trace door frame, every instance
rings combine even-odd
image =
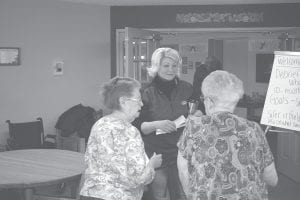
[[[300,27],[260,27],[258,28],[176,28],[178,29],[170,28],[162,28],[146,29],[144,30],[157,31],[163,33],[161,34],[186,33],[199,34],[201,37],[201,34],[206,35],[212,33],[227,33],[222,36],[222,39],[228,39],[236,37],[244,36],[249,38],[253,37],[257,38],[257,36],[265,36],[269,35],[278,36],[283,33],[289,33],[290,36],[297,33],[300,34]],[[117,50],[120,46],[121,40],[120,42],[120,37],[125,37],[125,29],[116,29],[116,43],[115,47],[116,53],[116,68],[117,74],[124,73],[120,67],[122,63],[117,63],[122,59],[117,59],[121,56],[125,56]],[[283,139],[291,141],[290,136],[282,137],[279,136],[277,140],[277,147],[278,147],[276,155],[278,156],[276,160],[280,162],[279,156],[282,154],[282,151],[287,151],[287,149],[280,149],[286,141],[281,140]],[[285,173],[286,169],[282,163],[278,163],[278,170],[284,174],[290,176],[292,175]],[[297,148],[300,148],[300,144],[296,144]],[[300,140],[293,140],[293,142],[300,141]],[[295,160],[299,161],[299,157]],[[293,159],[295,156],[293,153]],[[293,171],[288,169],[286,170]],[[299,135],[296,137],[300,137]]]
[[[198,34],[201,36],[209,34],[213,36],[213,33],[225,33],[219,36],[212,39],[230,39],[240,37],[246,37],[250,38],[253,37],[257,38],[258,35],[264,35],[271,34],[278,35],[284,33],[290,33],[291,36],[296,32],[300,33],[300,27],[259,27],[241,28],[236,27],[232,28],[149,28],[139,28],[146,30],[159,32],[166,35],[175,34]],[[124,72],[122,68],[120,68],[121,65],[120,60],[120,56],[125,56],[117,49],[120,49],[122,44],[121,45],[122,39],[125,40],[125,29],[116,29],[114,35],[115,33],[115,43],[113,52],[117,56],[111,58],[115,60],[111,64],[115,63],[115,71],[113,68],[111,71],[112,73],[115,72],[112,76],[120,74]],[[113,67],[114,65],[112,65],[112,69]]]

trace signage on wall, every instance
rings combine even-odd
[[[263,14],[262,12],[242,12],[238,13],[224,12],[204,12],[200,13],[195,13],[177,14],[176,17],[176,21],[179,23],[250,23],[248,22],[255,23],[260,23],[264,21]]]
[[[266,125],[289,129],[293,130],[300,131],[300,52],[275,51],[275,55],[271,75],[262,115],[261,123]]]
[[[128,26],[146,28],[212,28],[229,27],[233,28],[246,27],[299,27],[300,25],[299,15],[300,3],[281,3],[279,4],[249,4],[221,5],[190,5],[146,6],[112,6],[110,10],[111,16],[111,24],[112,29],[121,29]]]
[[[10,47],[0,47],[0,66],[15,66],[20,65],[20,48]]]

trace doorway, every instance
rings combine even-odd
[[[299,28],[286,28],[239,28],[199,29],[154,29],[148,30],[127,28],[127,34],[126,29],[118,29],[116,32],[116,51],[117,75],[132,77],[142,82],[148,80],[146,71],[146,67],[150,65],[150,60],[152,52],[159,46],[168,46],[178,50],[183,58],[182,79],[191,83],[193,79],[194,69],[202,62],[209,53],[210,46],[208,41],[212,39],[222,41],[222,58],[224,69],[236,74],[244,83],[245,91],[248,96],[255,98],[256,94],[265,95],[268,88],[268,83],[262,83],[256,82],[256,54],[264,54],[272,53],[280,48],[280,35],[287,32],[290,35],[300,34]],[[300,133],[296,132],[292,134],[282,133],[275,133],[267,136],[272,150],[276,159],[278,171],[286,175],[295,181],[300,182],[300,146]]]

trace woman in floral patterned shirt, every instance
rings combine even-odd
[[[183,135],[178,143],[179,150],[178,157],[178,162],[179,176],[187,196],[189,200],[268,200],[267,185],[276,186],[278,179],[272,154],[263,131],[257,123],[238,117],[232,113],[238,101],[243,96],[243,87],[242,82],[236,76],[225,71],[218,70],[208,75],[204,80],[202,86],[202,92],[204,96],[204,104],[207,115],[194,116],[190,116],[187,122]]]
[[[85,160],[87,167],[83,175],[83,184],[80,193],[82,200],[92,199],[103,200],[139,200],[142,198],[144,186],[152,181],[155,173],[154,169],[160,166],[162,161],[161,156],[154,154],[149,161],[144,149],[144,145],[139,132],[131,123],[139,114],[142,105],[143,105],[139,91],[140,87],[140,83],[133,79],[129,78],[124,78],[116,77],[104,84],[102,93],[103,101],[103,105],[110,110],[110,114],[105,116],[97,121],[93,126],[89,138],[85,155]]]

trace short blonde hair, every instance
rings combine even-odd
[[[213,72],[212,72],[203,80],[202,87],[202,92],[205,98],[206,97],[210,97],[214,101],[221,104],[225,104],[229,105],[236,104],[241,97],[242,99],[243,93],[244,95],[243,83],[237,76],[233,74],[223,70],[217,70]]]
[[[163,47],[155,50],[152,55],[151,62],[151,66],[147,68],[148,74],[149,76],[153,78],[156,77],[157,73],[158,72],[163,58],[170,58],[176,62],[177,62],[178,68],[177,77],[181,76],[180,75],[180,71],[182,63],[182,59],[177,50],[175,50],[171,48],[163,48]]]

